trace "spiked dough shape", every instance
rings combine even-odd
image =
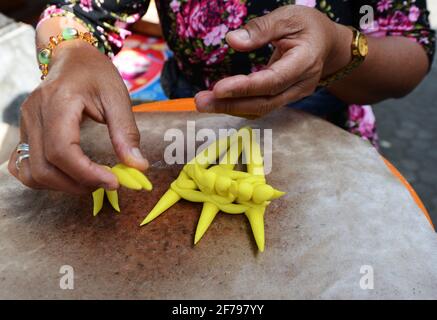
[[[263,252],[265,248],[264,223],[264,213],[271,200],[279,198],[286,193],[277,190],[266,184],[264,173],[263,160],[260,147],[250,127],[243,127],[235,134],[214,142],[187,164],[183,168],[177,179],[171,184],[170,188],[158,202],[141,224],[141,226],[150,222],[172,206],[182,198],[189,201],[204,203],[196,230],[194,241],[194,245],[201,239],[219,211],[230,214],[240,214],[244,213],[249,220],[258,249]],[[234,170],[233,169],[240,155],[244,148],[247,169],[248,173]],[[224,146],[226,151],[218,164],[207,169],[208,165],[217,160],[221,155]]]

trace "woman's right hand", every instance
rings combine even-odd
[[[108,127],[109,134],[116,154],[121,162],[142,171],[147,169],[148,163],[139,150],[140,137],[131,108],[129,96],[127,89],[115,67],[109,59],[92,46],[80,40],[62,42],[55,50],[50,66],[50,71],[47,77],[41,84],[27,99],[21,107],[21,142],[28,143],[30,148],[30,156],[22,161],[18,170],[16,166],[17,152],[13,150],[8,167],[10,172],[26,186],[39,189],[49,189],[79,194],[93,191],[99,187],[114,189],[119,187],[116,177],[104,167],[93,162],[82,152],[80,145],[80,124],[86,116],[100,123],[105,123]]]

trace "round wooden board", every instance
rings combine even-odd
[[[437,242],[436,235],[406,189],[390,172],[378,154],[369,144],[322,120],[290,109],[280,109],[262,119],[250,121],[228,116],[188,113],[159,113],[135,114],[142,137],[141,147],[152,165],[147,174],[155,186],[153,192],[139,192],[123,189],[119,193],[122,214],[116,214],[107,203],[97,217],[92,217],[92,196],[77,197],[54,192],[30,190],[22,186],[8,174],[4,165],[0,172],[0,298],[217,298],[221,299],[342,298],[437,298]],[[220,213],[198,245],[193,246],[194,233],[202,205],[181,201],[148,225],[140,228],[139,224],[176,177],[181,169],[180,165],[165,165],[162,152],[169,143],[164,141],[164,132],[169,128],[178,128],[186,132],[187,120],[194,120],[197,128],[238,128],[249,123],[254,128],[273,129],[273,172],[266,177],[270,184],[288,194],[282,198],[272,202],[265,215],[266,249],[264,253],[258,253],[249,225],[244,215],[228,215]],[[104,126],[88,122],[83,129],[82,144],[85,151],[93,159],[103,164],[115,164],[116,160]],[[58,284],[62,276],[59,271],[64,264],[74,268],[74,290],[62,290]],[[360,285],[362,266],[372,266],[374,273],[374,290],[364,290]]]

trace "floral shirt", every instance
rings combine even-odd
[[[156,0],[165,39],[174,53],[180,67],[191,82],[201,87],[210,87],[218,80],[228,75],[254,71],[266,64],[272,51],[271,47],[266,47],[247,54],[237,53],[225,43],[225,35],[228,31],[236,29],[254,17],[263,15],[280,6],[294,3],[314,7],[327,14],[332,20],[347,25],[358,27],[361,17],[360,8],[365,5],[372,5],[376,21],[364,32],[376,36],[404,36],[421,43],[431,59],[434,52],[435,35],[429,26],[428,13],[425,0],[366,0],[362,1],[336,0],[268,0]],[[148,9],[149,0],[54,0],[44,13],[43,17],[71,14],[86,25],[106,46],[107,52],[111,55],[122,47],[124,38],[129,35],[128,26],[141,18]]]
[[[268,0],[156,0],[158,10],[165,39],[173,52],[179,68],[190,83],[199,88],[210,88],[219,80],[227,76],[237,74],[246,74],[260,69],[267,63],[272,52],[272,46],[267,46],[249,53],[236,52],[226,44],[225,37],[227,32],[238,28],[254,17],[266,14],[278,7],[289,4],[298,4],[316,8],[338,23],[360,27],[360,21],[363,17],[359,10],[363,8],[374,10],[374,21],[363,32],[375,37],[392,36],[403,36],[421,44],[432,63],[435,46],[435,33],[430,28],[426,0]],[[105,46],[107,54],[111,56],[122,48],[124,38],[130,34],[128,27],[142,17],[148,9],[149,0],[52,0],[50,6],[43,12],[42,21],[48,17],[70,15],[89,28]],[[373,136],[369,131],[375,132],[368,124],[364,130],[359,129],[361,119],[373,119],[367,107],[351,106],[348,111],[350,116],[347,125],[358,134],[365,133],[370,140]]]

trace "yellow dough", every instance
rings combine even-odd
[[[122,164],[118,164],[112,168],[105,166],[105,168],[114,173],[116,176],[120,184],[121,185],[127,188],[135,190],[139,190],[144,189],[150,192],[153,188],[151,183],[147,177],[137,169],[126,166]],[[100,188],[92,193],[93,199],[93,215],[95,216],[99,213],[103,206],[104,197],[105,193],[112,207],[118,212],[120,212],[120,210],[118,198],[118,194],[116,190],[107,190]]]
[[[272,200],[279,198],[286,193],[275,189],[266,183],[264,172],[263,160],[260,147],[254,138],[251,128],[245,126],[235,134],[223,139],[214,142],[184,166],[177,179],[171,184],[170,188],[161,198],[152,210],[141,223],[142,226],[152,221],[169,208],[182,199],[194,202],[200,202],[204,203],[197,227],[194,239],[195,244],[201,239],[219,211],[230,214],[245,214],[249,220],[255,240],[260,251],[264,251],[265,246],[264,229],[264,216],[265,210]],[[245,153],[247,172],[233,170],[243,150]],[[223,155],[218,165],[210,165]],[[251,139],[243,139],[244,133]]]

